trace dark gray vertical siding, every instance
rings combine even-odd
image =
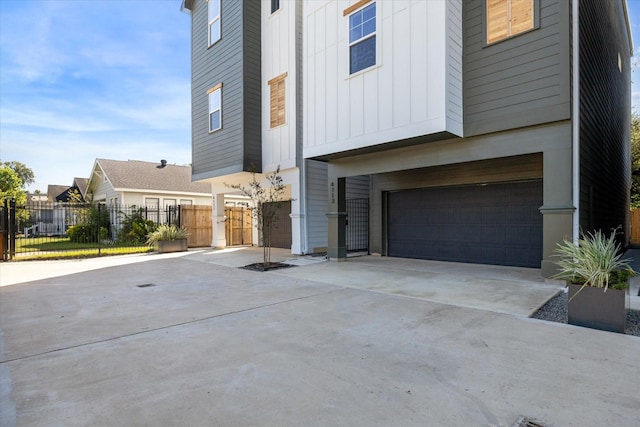
[[[626,233],[628,220],[630,173],[630,47],[624,17],[622,1],[618,0],[599,1],[581,0],[579,4],[580,106],[580,225],[585,230],[601,229],[606,232],[622,224]],[[618,68],[618,53],[622,61],[622,73]]]
[[[570,119],[570,77],[569,70],[570,0],[539,0],[540,28],[488,46],[483,43],[484,21],[484,1],[465,0],[463,7],[463,78],[464,134],[469,136],[556,121]]]
[[[325,251],[327,246],[328,224],[327,218],[328,204],[328,184],[327,163],[310,160],[305,160],[306,164],[307,196],[307,222],[308,252],[321,251]]]
[[[258,2],[227,0],[221,0],[221,40],[208,48],[207,3],[202,0],[193,2],[191,13],[192,21],[192,148],[193,176],[200,178],[218,176],[231,171],[246,170],[251,163],[261,168],[260,114],[260,6]],[[222,129],[212,133],[208,133],[208,101],[207,90],[222,82]]]
[[[243,116],[245,133],[244,138],[244,149],[243,166],[245,171],[250,170],[262,171],[262,157],[261,150],[262,144],[261,107],[261,4],[253,0],[243,0],[243,25],[244,33],[242,49],[244,55],[242,75],[244,80],[243,92],[244,112]]]

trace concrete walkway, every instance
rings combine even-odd
[[[558,290],[558,284],[540,279],[538,270],[492,267],[373,257],[352,258],[339,263],[308,257],[292,260],[298,267],[261,273],[235,268],[261,259],[259,248],[220,251],[204,250],[178,254],[142,255],[75,261],[55,261],[0,264],[0,426],[111,426],[115,425],[318,426],[511,426],[522,414],[550,426],[640,426],[640,338],[525,318]],[[274,251],[274,261],[292,258],[284,251]]]

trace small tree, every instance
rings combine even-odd
[[[283,202],[291,201],[292,199],[285,198],[286,188],[280,175],[280,169],[279,167],[273,172],[265,176],[268,185],[264,186],[256,179],[256,172],[252,172],[252,179],[247,186],[239,184],[230,185],[224,184],[228,187],[240,191],[242,195],[250,198],[253,204],[252,215],[255,220],[257,229],[262,239],[263,245],[263,266],[268,267],[271,263],[270,259],[271,251],[271,239],[273,230],[276,226],[276,218],[278,209]]]

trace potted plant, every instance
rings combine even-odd
[[[565,239],[563,243],[558,245],[557,251],[559,271],[554,277],[567,281],[569,290],[568,315],[568,323],[575,325],[615,332],[624,333],[627,309],[629,304],[628,291],[628,280],[635,273],[629,264],[630,259],[623,259],[619,244],[615,240],[616,228],[608,238],[599,230],[592,233],[581,234],[577,245]]]
[[[147,244],[151,246],[155,246],[157,251],[160,253],[187,251],[187,238],[189,234],[187,230],[184,228],[173,225],[160,225],[155,231],[151,232],[147,235]]]

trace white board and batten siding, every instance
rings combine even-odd
[[[271,14],[271,1],[262,1],[262,73],[263,77],[262,86],[262,159],[264,172],[271,172],[278,168],[285,169],[296,167],[296,79],[297,75],[296,64],[296,6],[296,1],[281,1],[279,9]],[[285,124],[271,128],[270,117],[270,88],[268,81],[286,73],[285,84]]]
[[[376,65],[360,72],[349,75],[349,16],[344,16],[344,11],[355,2],[351,0],[337,0],[325,2],[305,0],[303,4],[304,51],[304,139],[304,158],[310,158],[417,136],[446,132],[462,136],[462,25],[461,0],[376,0]]]

